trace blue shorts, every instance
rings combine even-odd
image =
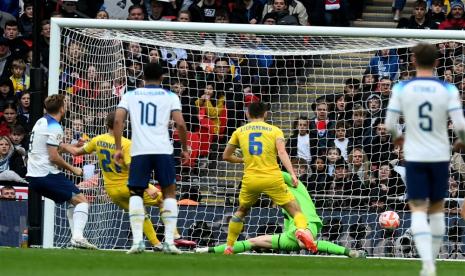
[[[407,199],[412,200],[418,199],[423,200],[428,199],[432,202],[443,200],[447,195],[448,191],[449,171],[449,162],[406,162]]]
[[[153,154],[149,155],[142,155],[132,156],[129,173],[128,187],[138,188],[142,188],[144,189],[148,187],[148,184],[153,170],[155,173],[155,178],[162,187],[166,187],[172,184],[176,184],[176,176],[174,159],[172,155],[164,154]]]
[[[73,197],[81,192],[72,181],[67,178],[64,173],[59,173],[57,174],[49,174],[43,177],[26,177],[29,183],[29,187],[37,192],[41,195],[54,201],[57,203],[61,203],[69,201]]]

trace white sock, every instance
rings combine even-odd
[[[74,240],[75,239],[82,239],[85,226],[87,222],[88,218],[88,212],[89,204],[87,203],[80,203],[75,206],[73,214],[73,227],[74,231],[72,231]]]
[[[176,199],[172,198],[165,198],[163,204],[163,211],[162,216],[165,227],[165,242],[168,244],[173,244],[174,242],[174,234],[177,224],[178,208]]]
[[[74,223],[73,218],[75,206],[71,204],[69,204],[66,212],[71,232],[71,236],[73,236],[74,228]]]
[[[134,244],[138,243],[143,240],[143,224],[145,217],[145,215],[143,203],[143,199],[139,196],[131,196],[129,202],[129,212],[130,224],[133,237],[133,242]]]
[[[427,221],[427,216],[425,212],[412,212],[411,219],[412,219],[411,224],[411,228],[416,247],[419,254],[423,263],[423,267],[429,270],[434,269],[434,265],[432,251],[432,241],[431,230],[429,225]]]
[[[432,255],[434,261],[437,258],[442,244],[446,229],[445,228],[445,216],[443,212],[439,213],[430,214],[429,217],[430,224],[432,237]]]

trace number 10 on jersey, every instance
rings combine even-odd
[[[140,123],[143,127],[143,125],[152,126],[156,126],[157,108],[157,106],[151,102],[146,103],[142,101],[139,101],[141,115],[140,113]]]

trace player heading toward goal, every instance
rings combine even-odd
[[[113,202],[124,210],[129,211],[129,199],[131,195],[127,186],[129,174],[129,167],[131,160],[130,154],[131,142],[128,138],[122,137],[122,147],[124,155],[124,164],[121,166],[116,165],[113,158],[116,147],[113,132],[113,128],[115,113],[114,111],[108,114],[106,120],[107,133],[99,135],[93,138],[83,146],[66,145],[67,151],[74,155],[82,155],[96,153],[103,177],[104,185],[105,190]],[[143,202],[145,206],[157,206],[162,210],[162,193],[153,185],[149,184],[147,189],[144,191]],[[143,225],[143,232],[155,250],[162,250],[162,244],[158,239],[150,217],[146,215]],[[181,240],[179,234],[175,234],[180,238],[174,241],[186,245],[195,245],[195,243],[189,241]]]
[[[259,198],[261,193],[265,193],[277,204],[286,210],[294,220],[296,228],[295,235],[297,239],[304,244],[307,249],[313,252],[318,251],[310,234],[304,230],[307,230],[307,219],[303,214],[293,195],[285,183],[277,161],[276,155],[278,155],[285,168],[291,174],[292,182],[295,187],[299,184],[285,147],[285,141],[283,133],[278,127],[269,124],[265,122],[268,106],[261,102],[257,103],[251,103],[248,108],[247,115],[249,123],[235,130],[224,151],[223,156],[224,160],[234,163],[244,163],[245,165],[241,188],[239,196],[239,206],[237,210],[233,215],[229,223],[227,241],[227,245],[224,251],[225,254],[234,254],[233,246],[242,230],[243,226],[243,220],[251,208]],[[242,152],[243,158],[236,156],[235,152],[238,147]]]
[[[416,77],[408,81],[400,82],[393,87],[392,95],[389,102],[386,120],[386,126],[391,133],[396,143],[403,143],[404,138],[398,135],[396,126],[401,112],[404,116],[406,125],[404,152],[406,163],[407,194],[409,206],[412,212],[411,228],[414,238],[415,244],[423,263],[420,275],[436,275],[435,260],[439,252],[445,233],[444,199],[448,190],[450,147],[448,136],[448,116],[452,119],[455,130],[460,140],[465,142],[465,120],[462,113],[462,106],[457,88],[453,85],[439,80],[433,76],[434,67],[437,66],[437,50],[434,45],[426,44],[419,44],[412,48],[413,56],[413,62],[416,68]]]
[[[62,143],[63,135],[63,130],[60,123],[66,112],[65,95],[51,95],[45,99],[44,105],[47,113],[40,119],[36,122],[31,133],[27,167],[27,178],[29,182],[29,187],[43,196],[53,200],[57,203],[69,202],[71,204],[67,211],[67,215],[72,233],[71,244],[75,247],[90,249],[96,249],[96,247],[85,239],[83,235],[84,229],[88,219],[88,213],[89,205],[85,197],[72,181],[68,179],[60,169],[65,169],[76,175],[82,175],[82,169],[69,164],[60,156],[60,151],[65,150],[65,144]]]
[[[178,209],[175,197],[176,193],[175,181],[176,175],[173,154],[173,147],[171,143],[168,129],[171,118],[175,121],[182,147],[182,158],[186,161],[189,157],[186,138],[186,126],[182,116],[180,100],[177,95],[160,87],[163,80],[163,69],[159,64],[149,63],[144,68],[144,75],[145,87],[135,89],[124,94],[117,108],[113,128],[116,148],[114,158],[117,165],[123,165],[122,130],[128,112],[130,116],[132,131],[131,162],[129,172],[128,188],[131,194],[129,201],[129,212],[131,229],[133,234],[133,244],[128,253],[142,253],[145,249],[142,232],[145,213],[143,202],[144,191],[146,190],[153,170],[157,180],[161,186],[164,199],[163,203],[164,209],[161,216],[165,225],[165,242],[163,248],[164,252],[178,254],[182,252],[174,244],[174,234],[177,222]]]

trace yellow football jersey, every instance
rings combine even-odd
[[[84,147],[84,151],[87,153],[95,152],[98,158],[100,167],[102,171],[105,188],[108,188],[127,185],[127,182],[129,174],[129,165],[131,161],[130,152],[131,142],[129,139],[122,137],[122,146],[125,165],[121,166],[116,165],[113,158],[116,146],[114,136],[107,133],[93,138]]]
[[[282,130],[265,122],[252,122],[236,129],[228,143],[241,149],[245,166],[244,170],[244,174],[262,175],[264,176],[282,178],[279,166],[277,160],[276,140],[284,137]]]

